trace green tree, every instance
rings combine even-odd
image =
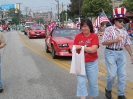
[[[80,9],[79,8],[79,4],[81,9],[81,5],[82,6],[84,0],[70,0],[71,4],[68,5],[68,9],[67,12],[70,17],[73,17],[75,15],[79,15],[79,12],[82,10]]]
[[[66,21],[66,11],[64,11],[60,13],[60,20],[62,23],[65,19]]]
[[[101,11],[102,13],[102,8],[106,14],[111,13],[112,13],[112,5],[110,5],[111,1],[112,0],[104,0],[104,3],[103,0],[84,0],[82,7],[81,12],[83,16],[92,17],[98,16]]]
[[[20,23],[23,18],[23,16],[21,10],[17,11],[17,13],[15,13],[15,9],[13,8],[12,8],[8,10],[8,16],[12,18],[12,20],[16,25],[17,23],[18,25],[19,21]]]
[[[119,6],[124,7],[128,10],[127,11],[133,14],[133,0],[124,0],[122,4]]]

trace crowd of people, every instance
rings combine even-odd
[[[17,24],[19,25],[11,24],[0,24],[0,32],[8,31],[15,30],[22,30],[23,28],[23,24]]]

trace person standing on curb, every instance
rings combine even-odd
[[[0,49],[4,47],[6,45],[4,37],[2,33],[0,31]],[[2,82],[1,75],[1,53],[0,55],[0,93],[3,92]]]
[[[117,75],[118,79],[118,99],[126,99],[126,97],[124,95],[125,91],[126,77],[126,58],[123,48],[124,50],[124,46],[130,55],[132,64],[133,64],[133,52],[131,51],[130,44],[132,43],[128,35],[127,30],[123,27],[125,23],[128,23],[129,21],[129,20],[126,16],[125,18],[126,8],[122,7],[120,8],[114,8],[113,11],[114,18],[110,21],[115,25],[106,28],[104,32],[103,38],[102,40],[102,44],[106,46],[104,53],[106,67],[108,72],[107,81],[107,83],[105,89],[105,96],[109,99],[113,98],[112,97],[111,93],[114,80]]]

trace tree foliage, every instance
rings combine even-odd
[[[11,17],[13,22],[16,24],[20,23],[22,21],[23,17],[22,12],[20,10],[16,13],[15,14],[15,10],[16,9],[12,8],[8,10],[8,17]]]
[[[111,1],[112,0],[104,0],[104,3],[103,0],[84,0],[81,11],[82,15],[89,17],[93,17],[98,16],[101,11],[102,13],[102,8],[106,14],[111,13],[112,13],[112,5],[110,5]]]
[[[69,14],[69,16],[79,15],[80,13],[79,13],[81,9],[81,6],[82,6],[84,0],[70,0],[71,4],[68,5],[68,10],[67,10],[67,13]],[[79,7],[80,4],[80,7]],[[80,8],[80,9],[79,9]]]
[[[60,13],[60,21],[62,22],[66,21],[66,13],[67,13],[64,9],[64,11]],[[67,17],[68,17],[68,16],[67,15]]]
[[[133,0],[124,0],[122,4],[119,6],[124,7],[128,10],[127,11],[133,14]]]

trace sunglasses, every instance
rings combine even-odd
[[[116,20],[120,23],[123,22],[125,24],[126,23],[125,20],[121,19]]]

